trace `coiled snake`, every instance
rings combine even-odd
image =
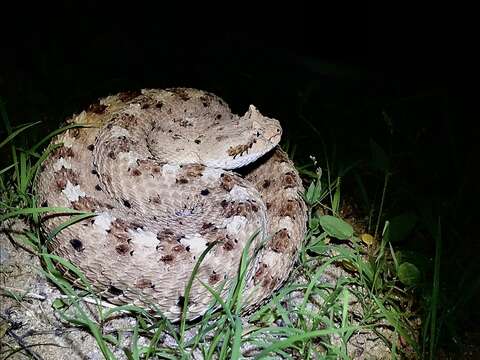
[[[58,206],[97,213],[94,217],[80,221],[64,229],[49,244],[49,249],[55,254],[65,258],[82,270],[94,289],[112,303],[155,307],[171,320],[178,320],[182,309],[185,286],[199,257],[209,244],[215,243],[201,264],[196,278],[214,288],[223,283],[230,284],[237,274],[242,251],[251,235],[258,231],[248,254],[260,249],[248,270],[243,298],[245,312],[253,309],[267,299],[289,275],[306,229],[306,207],[299,193],[303,191],[300,177],[287,155],[278,146],[282,132],[279,121],[264,116],[252,105],[242,117],[232,114],[226,102],[211,93],[189,88],[172,88],[163,90],[145,89],[138,92],[125,92],[104,98],[67,122],[75,124],[85,124],[89,127],[72,128],[52,139],[52,144],[63,143],[44,162],[35,182],[36,195],[43,206]],[[206,310],[213,297],[199,281],[194,281],[188,303],[189,318],[200,317]],[[48,232],[65,221],[64,217],[46,216],[42,228]],[[224,286],[221,294],[225,296],[228,286]]]

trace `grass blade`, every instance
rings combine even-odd
[[[179,330],[180,334],[179,345],[183,351],[183,346],[185,331],[186,319],[187,321],[188,302],[189,296],[193,283],[195,277],[201,264],[208,253],[218,242],[211,242],[207,247],[201,254],[192,271],[192,273],[186,286],[184,294],[184,303],[182,308],[182,312],[180,325]]]
[[[238,316],[235,320],[235,330],[234,330],[232,347],[231,358],[232,360],[236,360],[240,358],[240,354],[241,340],[243,328],[241,319]]]
[[[0,142],[0,149],[11,141],[18,135],[22,132],[31,127],[41,123],[41,121],[37,121],[37,122],[28,123],[22,126],[16,130],[10,133],[7,137],[7,138]]]
[[[64,229],[72,225],[85,219],[90,218],[97,215],[98,214],[92,213],[85,213],[73,216],[68,220],[64,222],[60,225],[58,226],[49,233],[46,239],[46,243],[48,244],[54,237]]]
[[[261,351],[254,359],[260,359],[265,357],[269,354],[273,352],[274,353],[292,346],[293,345],[298,342],[304,342],[311,339],[318,337],[325,336],[337,333],[343,333],[347,331],[354,331],[359,329],[355,326],[346,327],[329,329],[318,330],[307,332],[300,334],[291,336],[284,340],[278,341]]]
[[[65,131],[73,128],[86,127],[97,127],[95,126],[96,125],[75,123],[76,124],[71,124],[60,128],[55,130],[43,138],[36,144],[30,149],[30,152],[37,152],[35,151],[41,147],[39,146],[41,146],[48,141],[53,137]]]
[[[58,213],[56,214],[61,215],[84,214],[85,212],[74,210],[70,208],[60,207],[43,207],[41,208],[36,207],[32,208],[27,208],[19,209],[12,211],[0,216],[0,223],[10,218],[19,216],[24,215],[32,215],[36,214],[37,215],[42,213],[51,212]]]

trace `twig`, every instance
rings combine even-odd
[[[31,347],[36,345],[32,345],[26,344],[22,338],[18,336],[15,332],[9,329],[8,331],[7,329],[7,334],[13,338],[20,346],[26,353],[36,360],[43,360],[43,358],[35,352],[29,349]]]
[[[118,306],[104,301],[89,297],[81,297],[81,300],[87,303],[98,305],[101,305],[102,307],[109,308],[114,308]],[[65,295],[61,295],[60,298],[65,299],[70,299],[71,297],[72,296]],[[128,311],[124,312],[127,313],[128,313]]]
[[[0,291],[2,291],[2,293],[6,295],[10,295],[10,293],[16,293],[20,294],[20,297],[23,297],[30,298],[43,301],[47,299],[47,297],[45,296],[34,293],[29,292],[25,292],[25,290],[11,287],[3,286],[0,285]]]

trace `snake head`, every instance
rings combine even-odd
[[[249,119],[252,123],[253,135],[252,137],[257,141],[262,141],[266,143],[266,144],[270,144],[272,148],[277,145],[280,141],[282,134],[282,129],[279,121],[275,119],[264,116],[257,110],[255,106],[250,105],[249,109],[243,118]]]
[[[237,124],[244,124],[237,129],[238,133],[232,138],[236,140],[224,145],[228,146],[226,150],[228,158],[217,161],[225,169],[232,169],[241,167],[249,164],[255,161],[262,156],[273,149],[280,141],[282,133],[282,129],[279,121],[264,116],[251,104],[249,109]]]

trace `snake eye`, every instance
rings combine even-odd
[[[257,131],[256,136],[259,137],[260,136],[260,132]]]

